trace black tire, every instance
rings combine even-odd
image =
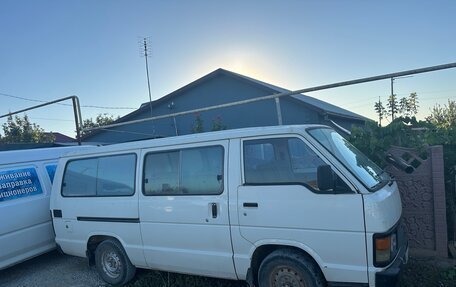
[[[104,281],[114,286],[123,286],[134,277],[136,270],[135,266],[133,266],[121,244],[117,240],[111,239],[107,239],[100,243],[95,250],[95,262],[98,273]]]
[[[263,260],[258,271],[258,279],[259,287],[281,287],[285,286],[290,287],[322,287],[326,286],[326,282],[318,266],[310,259],[306,256],[298,252],[287,249],[275,250]]]

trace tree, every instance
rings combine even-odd
[[[17,115],[8,117],[7,122],[2,125],[4,136],[0,138],[0,142],[9,144],[14,143],[52,143],[55,139],[53,135],[44,131],[40,126],[34,123],[31,123],[26,113],[23,118]]]
[[[438,128],[447,128],[452,127],[450,126],[456,127],[456,101],[453,101],[449,99],[448,101],[448,105],[445,104],[443,107],[439,104],[436,104],[431,110],[431,115],[426,118],[427,121],[433,124]]]
[[[400,99],[399,104],[399,109],[398,113],[405,117],[410,117],[415,116],[418,112],[419,105],[418,104],[418,96],[416,92],[412,93],[407,97],[404,97]]]
[[[419,101],[418,100],[418,96],[416,92],[414,92],[410,94],[408,98],[408,104],[410,115],[411,116],[415,116],[418,112],[419,104],[418,106]]]
[[[398,109],[399,114],[406,116],[409,116],[410,109],[408,99],[405,97],[404,97],[400,99],[399,104],[399,111]]]
[[[395,118],[399,110],[399,105],[398,103],[396,94],[393,94],[389,96],[387,104],[387,115],[390,116],[391,116],[391,120],[392,122]]]
[[[381,126],[381,122],[382,120],[385,116],[386,112],[382,102],[381,101],[379,97],[379,101],[374,104],[374,108],[379,117],[379,126]]]
[[[120,118],[119,116],[116,117],[112,115],[106,114],[108,113],[104,113],[102,114],[98,114],[94,120],[91,118],[83,120],[82,127],[84,129],[89,128],[93,128],[108,125],[112,123]],[[87,131],[82,131],[81,135],[84,136],[90,133],[90,131],[86,132]]]

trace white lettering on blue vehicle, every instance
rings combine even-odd
[[[0,171],[0,202],[39,194],[42,194],[43,192],[36,170],[33,168],[26,168],[22,169],[5,171]]]

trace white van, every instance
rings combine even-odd
[[[79,147],[57,147],[27,150],[7,151],[0,152],[0,216],[1,220],[0,229],[0,270],[56,248],[49,209],[50,192],[59,156],[71,151],[80,150]]]
[[[66,254],[89,258],[105,281],[114,285],[122,285],[132,279],[136,267],[247,281],[253,286],[267,287],[278,286],[393,286],[402,265],[407,260],[408,244],[400,225],[401,213],[401,202],[397,184],[384,172],[332,129],[318,125],[298,125],[240,129],[126,143],[97,148],[62,157],[58,166],[51,201],[51,206],[57,243]]]

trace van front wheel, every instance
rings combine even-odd
[[[125,284],[130,281],[133,277],[135,273],[136,269],[132,264],[129,259],[121,244],[117,240],[109,239],[100,243],[97,247],[95,251],[95,260],[97,271],[104,281],[112,285],[117,286],[121,286]]]
[[[325,286],[325,280],[318,267],[309,259],[305,256],[292,250],[283,249],[285,250],[277,250],[268,255],[262,262],[259,269],[258,276],[259,287],[280,287],[284,286],[291,287],[321,287]]]

